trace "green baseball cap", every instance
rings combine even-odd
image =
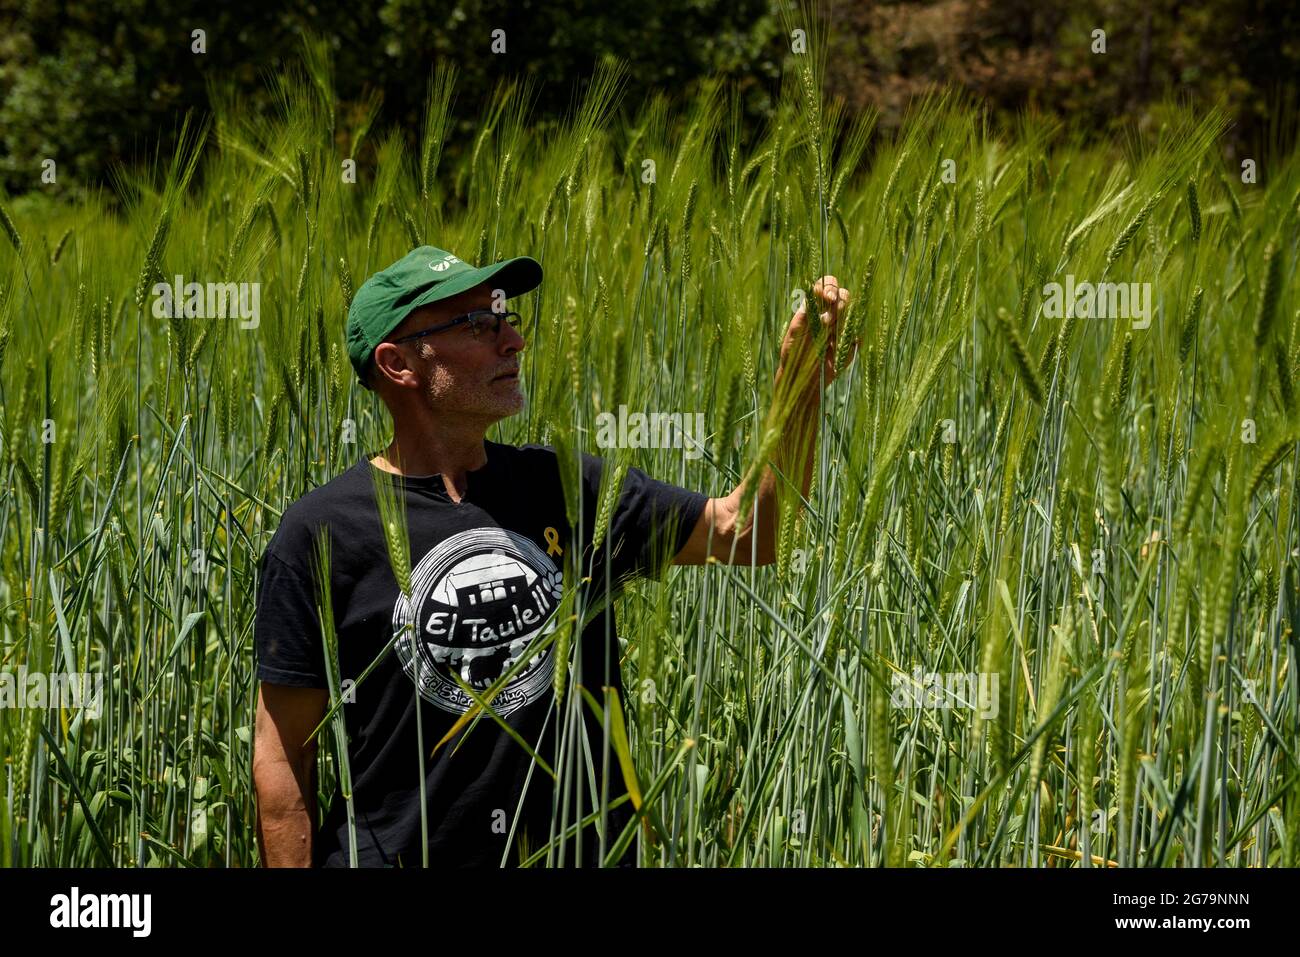
[[[419,246],[386,268],[372,275],[357,291],[349,308],[346,326],[346,344],[350,360],[359,379],[363,381],[374,350],[411,312],[422,306],[450,298],[491,279],[508,299],[530,291],[542,282],[541,264],[529,257],[517,257],[481,267],[473,267],[448,251],[430,246]]]

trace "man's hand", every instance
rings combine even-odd
[[[839,331],[842,327],[840,320],[851,299],[850,291],[841,287],[835,276],[827,275],[816,281],[812,291],[812,298],[823,311],[819,312],[820,324],[809,321],[807,301],[796,311],[788,326],[781,346],[777,382],[781,381],[783,374],[795,374],[800,391],[818,389],[817,369],[812,351],[818,349],[819,332],[824,330],[826,345],[822,366],[827,386],[834,381],[836,374],[835,356]],[[856,339],[845,347],[851,349],[849,362],[855,354],[859,343]]]

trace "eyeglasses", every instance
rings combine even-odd
[[[477,338],[486,330],[490,329],[494,337],[499,334],[500,326],[503,319],[513,328],[519,329],[523,321],[519,313],[511,311],[499,312],[492,309],[479,309],[456,317],[443,324],[392,340],[393,344],[416,339],[460,325],[468,323],[472,335]]]

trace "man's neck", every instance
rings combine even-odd
[[[483,432],[478,430],[459,432],[413,435],[398,435],[379,456],[371,460],[376,467],[398,474],[413,476],[441,475],[449,495],[458,502],[467,489],[467,473],[483,467],[487,461]]]

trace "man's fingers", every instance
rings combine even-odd
[[[841,294],[845,291],[836,277],[828,275],[817,280],[814,284],[814,292],[822,297],[825,301],[833,301]]]
[[[814,286],[814,292],[820,295],[827,293],[832,289],[838,289],[840,284],[837,278],[832,275],[826,275],[815,281]]]
[[[835,323],[840,313],[852,299],[848,290],[840,286],[839,281],[832,275],[827,275],[816,281],[813,286],[813,292],[821,301],[828,311],[824,313],[820,313],[820,317],[824,323]]]
[[[796,340],[803,340],[816,325],[819,332],[825,335],[825,348],[828,358],[835,355],[841,313],[851,301],[852,297],[848,290],[840,286],[835,276],[827,275],[817,280],[813,285],[812,295],[816,297],[818,306],[826,308],[810,309],[806,296],[791,319],[782,348],[783,357]],[[809,320],[810,311],[818,316],[819,322],[815,324]]]
[[[838,292],[838,296],[833,300],[827,303],[826,311],[820,312],[819,317],[823,325],[828,327],[829,334],[833,336],[839,325],[839,320],[851,300],[848,290],[840,288]]]

